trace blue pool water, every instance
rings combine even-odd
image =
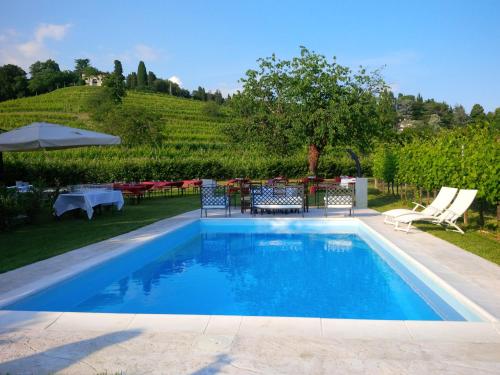
[[[215,223],[199,221],[140,246],[136,249],[11,305],[7,309],[22,310],[135,313],[203,314],[378,319],[417,320],[443,320],[442,316],[427,302],[421,292],[406,282],[377,252],[373,250],[356,233],[328,233],[307,229],[300,233],[295,230],[284,232],[249,226],[243,229]]]

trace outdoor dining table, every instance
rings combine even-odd
[[[89,190],[84,190],[67,193],[59,195],[54,204],[53,207],[57,216],[61,216],[65,212],[76,209],[81,209],[86,211],[89,221],[93,216],[95,206],[102,205],[112,205],[116,206],[118,210],[121,210],[124,204],[123,196],[121,191],[104,189],[87,189]]]

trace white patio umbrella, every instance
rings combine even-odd
[[[44,149],[59,149],[97,145],[116,145],[121,143],[120,137],[110,135],[86,130],[48,123],[41,122],[35,123],[0,134],[0,152],[5,151],[30,151]]]
[[[7,132],[0,133],[0,180],[2,180],[3,174],[3,169],[1,152],[6,151],[12,151],[16,152],[42,150],[60,149],[100,145],[116,145],[121,143],[120,137],[110,135],[81,129],[43,122],[37,122],[23,127],[17,128]]]

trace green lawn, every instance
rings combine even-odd
[[[76,216],[67,213],[59,220],[55,220],[50,214],[48,209],[42,213],[35,224],[22,226],[12,232],[0,233],[0,273],[60,254],[77,248],[122,234],[152,223],[161,219],[173,216],[199,207],[199,195],[190,196],[149,198],[145,199],[138,205],[127,203],[123,212],[111,212],[105,210],[101,213],[97,213],[93,219],[89,221],[83,213]],[[492,229],[494,225],[489,223],[488,231],[481,231],[477,224],[477,214],[471,211],[470,218],[471,225],[467,226],[465,235],[446,231],[438,226],[426,224],[416,224],[419,228],[500,265],[500,245]],[[369,207],[381,211],[404,206],[398,197],[381,193],[374,189],[370,189],[369,200]]]
[[[74,215],[67,213],[57,220],[52,217],[48,209],[41,214],[35,224],[22,226],[10,232],[0,233],[0,273],[57,255],[77,248],[122,234],[152,223],[161,219],[177,215],[181,213],[195,209],[199,207],[199,196],[195,195],[190,196],[149,198],[145,199],[139,204],[131,204],[127,201],[122,212],[112,212],[104,210],[100,213],[95,213],[93,220],[88,220],[84,214]]]
[[[435,236],[443,239],[458,246],[472,253],[476,254],[497,264],[500,264],[500,242],[496,239],[497,235],[496,220],[493,218],[488,218],[486,227],[481,229],[477,223],[478,212],[469,210],[469,225],[465,226],[461,222],[459,225],[467,232],[463,235],[455,232],[447,231],[443,228],[432,224],[419,223],[415,224],[418,228]],[[372,187],[369,191],[369,207],[381,212],[395,208],[405,207],[405,204],[398,197],[382,193]],[[408,207],[412,207],[410,201]]]

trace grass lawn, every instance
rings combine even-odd
[[[486,229],[481,229],[477,223],[478,213],[469,209],[469,225],[465,226],[462,223],[458,224],[466,231],[464,235],[455,232],[447,231],[443,228],[437,225],[422,223],[416,223],[417,227],[422,230],[456,245],[457,246],[500,265],[500,242],[497,238],[498,236],[495,219],[486,217],[487,221]],[[382,193],[372,187],[369,191],[369,207],[380,212],[395,208],[405,207],[405,204],[398,198],[400,197]],[[412,208],[410,201],[408,207]]]
[[[51,215],[48,209],[42,213],[35,224],[22,226],[10,232],[0,233],[0,273],[57,255],[77,248],[122,234],[155,222],[199,207],[199,196],[195,195],[191,196],[147,198],[137,205],[127,203],[123,212],[112,212],[104,210],[100,213],[96,213],[93,219],[89,221],[83,212],[76,216],[69,213],[65,214],[61,219],[55,220]],[[470,212],[470,223],[467,227],[463,227],[466,231],[465,235],[446,231],[442,228],[434,225],[424,224],[416,224],[419,228],[423,230],[500,265],[500,243],[496,237],[495,228],[496,222],[492,218],[488,223],[488,231],[480,230],[477,224],[477,213]],[[382,193],[375,189],[369,189],[369,207],[381,211],[404,206],[398,197]]]
[[[199,195],[191,195],[190,196],[149,198],[142,200],[140,204],[132,204],[127,201],[122,212],[112,212],[105,210],[101,213],[95,213],[93,220],[88,220],[84,212],[75,217],[71,212],[63,215],[60,220],[53,219],[48,209],[42,213],[35,224],[22,226],[10,232],[0,233],[0,273],[4,272],[38,261],[93,243],[125,233],[152,223],[161,219],[167,218],[199,207]]]

